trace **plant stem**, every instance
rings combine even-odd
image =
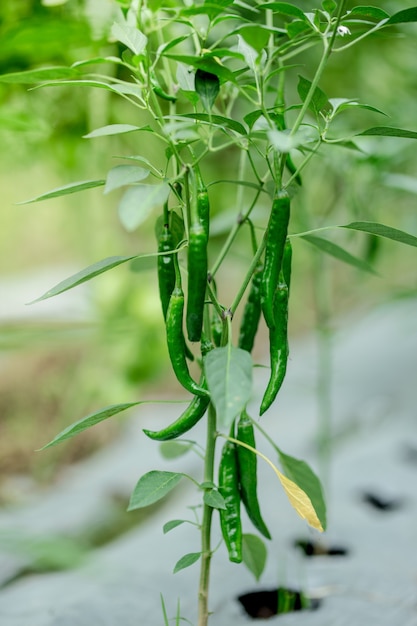
[[[211,558],[212,557],[211,544],[211,527],[213,508],[204,503],[203,508],[203,517],[201,527],[201,557],[200,580],[198,596],[198,626],[207,626],[209,613],[208,608],[208,598]],[[214,477],[214,465],[216,434],[216,415],[214,407],[211,403],[208,410],[207,425],[207,436],[204,471],[204,481],[212,484]]]

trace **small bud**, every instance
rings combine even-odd
[[[351,33],[350,29],[345,26],[341,26],[343,25],[337,27],[337,33],[341,36],[350,35]]]

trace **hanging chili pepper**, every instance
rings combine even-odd
[[[177,420],[167,427],[158,431],[153,431],[146,429],[142,430],[150,439],[161,441],[172,440],[184,434],[197,424],[204,415],[208,407],[210,401],[208,397],[195,396],[189,405]],[[202,387],[204,387],[204,383],[202,383]]]
[[[276,397],[281,387],[285,377],[289,352],[287,331],[288,321],[288,287],[284,282],[280,282],[275,294],[273,311],[274,313],[274,327],[269,329],[270,357],[270,365],[271,369],[270,378],[261,403],[260,416],[269,408]]]
[[[166,319],[167,312],[170,298],[175,286],[175,275],[174,256],[172,253],[168,255],[161,255],[157,257],[158,282],[160,298],[164,319]],[[164,224],[158,240],[158,252],[161,253],[171,251],[175,248],[174,239],[168,223]]]
[[[237,445],[237,454],[239,478],[240,494],[248,516],[254,525],[266,538],[271,539],[269,531],[261,515],[257,494],[257,461],[256,454],[243,446]],[[250,446],[256,448],[254,429],[252,421],[246,412],[247,411],[243,411],[238,421],[237,432],[237,439]]]
[[[219,492],[223,496],[226,508],[219,510],[221,530],[228,552],[230,561],[238,563],[242,562],[242,529],[240,513],[240,499],[236,452],[235,445],[227,439],[222,450],[221,460],[219,466]],[[233,436],[233,425],[232,427],[231,436]]]
[[[175,275],[175,285],[169,303],[166,320],[166,330],[168,350],[171,362],[175,375],[184,388],[196,395],[203,396],[208,396],[209,392],[197,384],[190,375],[186,359],[186,351],[183,330],[184,294],[181,285],[181,278],[178,263],[177,255],[174,255]]]
[[[187,332],[189,340],[194,342],[200,340],[203,323],[203,314],[205,301],[208,269],[207,248],[209,233],[209,200],[207,191],[204,187],[197,167],[196,172],[196,197],[195,204],[191,213],[192,221],[189,231],[188,258],[188,291],[186,321]]]
[[[286,191],[281,191],[274,200],[268,224],[266,236],[265,257],[264,270],[261,283],[261,303],[262,311],[267,325],[271,330],[275,326],[274,303],[274,298],[278,283],[279,273],[281,268],[290,214],[290,199]]]
[[[247,301],[244,310],[241,322],[238,346],[251,353],[253,347],[258,327],[261,314],[261,283],[262,279],[263,265],[259,264],[256,268],[253,274],[251,286]]]

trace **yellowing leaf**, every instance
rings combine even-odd
[[[301,517],[306,520],[309,525],[323,533],[323,528],[317,516],[310,499],[305,492],[292,481],[276,469],[275,470],[277,475],[292,506]]]

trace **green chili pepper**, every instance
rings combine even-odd
[[[290,291],[291,278],[292,258],[292,247],[291,243],[288,238],[285,244],[282,262],[282,277],[284,281],[288,288],[288,291]]]
[[[270,378],[261,403],[260,416],[269,408],[276,397],[285,377],[289,352],[287,331],[288,317],[288,287],[284,282],[280,282],[276,291],[274,301],[274,319],[275,323],[274,327],[269,329],[270,355],[270,363],[271,369]]]
[[[186,359],[186,351],[183,330],[184,294],[181,285],[181,280],[177,257],[178,256],[174,255],[175,273],[176,278],[174,289],[170,298],[166,319],[166,329],[168,350],[171,362],[175,375],[184,388],[196,395],[203,396],[208,396],[209,392],[197,384],[190,375]]]
[[[253,275],[251,286],[247,301],[244,310],[241,322],[238,346],[242,349],[251,352],[253,347],[255,338],[257,331],[261,314],[261,286],[263,267],[260,263],[256,268]]]
[[[290,199],[288,195],[285,191],[281,191],[275,199],[274,199],[266,233],[265,260],[263,276],[261,282],[261,305],[264,318],[269,329],[275,328],[274,302],[274,298],[276,290],[278,284],[279,274],[281,268],[290,214]]]
[[[157,257],[158,280],[160,300],[161,302],[164,319],[166,319],[167,312],[170,298],[175,286],[175,268],[173,254],[163,255]],[[171,251],[175,248],[174,239],[168,224],[164,224],[158,240],[158,253]]]
[[[204,415],[208,407],[210,401],[208,397],[195,396],[189,405],[177,420],[167,427],[158,431],[153,431],[145,429],[143,431],[150,439],[161,441],[172,440],[188,432]],[[201,384],[204,388],[204,383]]]
[[[238,475],[236,450],[234,444],[227,440],[223,447],[219,468],[219,492],[224,497],[226,509],[219,509],[220,521],[222,534],[228,551],[230,561],[238,563],[242,562],[242,530],[240,512],[240,499]]]
[[[257,459],[255,453],[242,446],[237,445],[237,454],[240,490],[241,498],[250,519],[254,525],[266,538],[271,539],[269,531],[261,515],[257,494]],[[237,439],[247,444],[253,448],[256,448],[253,422],[244,410],[239,419],[237,429]]]
[[[199,223],[195,223],[190,227],[189,234],[188,257],[188,292],[186,322],[188,337],[191,342],[200,341],[203,323],[203,315],[207,281],[208,264],[207,257],[207,237],[203,226]]]
[[[155,94],[162,99],[167,100],[165,101],[175,102],[177,99],[177,97],[168,93],[162,88],[158,82],[158,81],[154,72],[152,72],[150,77],[151,81],[152,88]]]

